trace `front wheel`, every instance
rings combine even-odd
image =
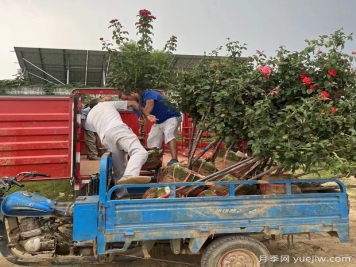
[[[266,247],[262,243],[255,239],[249,237],[243,236],[238,236],[225,236],[218,238],[209,244],[207,248],[203,253],[201,260],[201,266],[208,267],[233,267],[237,266],[242,267],[272,267],[272,262],[269,261],[270,253]]]

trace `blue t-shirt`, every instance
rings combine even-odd
[[[87,118],[87,116],[91,109],[89,108],[91,107],[86,107],[86,108],[82,110],[81,119],[84,120],[85,120],[84,125],[82,125],[84,129],[88,131],[94,132],[96,131],[92,129],[88,124],[86,120]]]
[[[145,107],[146,103],[146,101],[154,99],[154,107],[150,114],[155,116],[158,119],[156,123],[160,124],[171,118],[175,117],[179,117],[181,116],[180,112],[175,109],[176,108],[171,107],[163,95],[160,94],[154,90],[149,89],[144,91],[141,98],[142,98],[142,107]],[[138,117],[140,113],[138,111],[134,110],[135,113]]]

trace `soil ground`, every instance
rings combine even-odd
[[[276,241],[263,240],[263,242],[277,261],[274,264],[275,267],[340,267],[356,267],[356,241],[349,243],[340,243],[337,237],[332,237],[327,234],[312,234],[309,241],[309,235],[294,236],[294,248],[289,248],[285,236]],[[139,260],[133,262],[117,264],[106,264],[100,266],[115,267],[113,266],[128,267],[167,267],[200,266],[200,255],[174,255],[169,248],[161,247],[153,248],[151,255],[155,259]],[[350,212],[349,216],[350,222],[350,233],[351,239],[356,240],[356,188],[348,190],[350,202]],[[97,170],[97,166],[93,160],[89,163],[83,164],[82,169],[89,174]],[[9,263],[0,256],[0,267],[13,267],[18,266]],[[356,185],[356,178],[347,178],[342,181],[348,185]],[[311,257],[320,261],[312,263],[312,258],[306,258]],[[85,265],[73,265],[69,267],[87,266]],[[167,162],[169,158],[165,157],[164,161]],[[184,157],[179,160],[184,160]]]

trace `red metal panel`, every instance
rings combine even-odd
[[[138,118],[133,111],[120,111],[121,119],[122,117],[123,122],[129,126],[135,134],[139,136],[139,131]],[[149,122],[148,121],[145,129],[146,131],[146,139],[147,141],[148,134],[153,124],[154,123]]]
[[[57,179],[67,179],[72,177],[73,172],[73,119],[74,96],[65,97],[39,96],[34,97],[30,96],[0,96],[0,176],[11,176],[23,171],[34,171],[51,174],[52,178]]]

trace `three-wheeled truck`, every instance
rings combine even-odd
[[[276,195],[235,195],[235,187],[241,184],[259,184],[259,181],[231,182],[215,182],[216,185],[225,186],[229,189],[229,195],[218,197],[193,197],[182,198],[176,197],[176,188],[182,186],[204,186],[205,183],[182,183],[110,186],[112,178],[112,165],[110,153],[105,153],[100,159],[99,190],[91,195],[78,196],[74,203],[58,203],[35,194],[22,191],[11,194],[1,199],[0,231],[1,253],[7,260],[16,264],[65,264],[103,262],[111,262],[120,259],[120,255],[130,254],[139,255],[149,258],[153,245],[162,243],[170,246],[174,254],[187,253],[202,253],[201,267],[226,266],[273,266],[271,261],[260,261],[270,256],[268,249],[259,241],[251,237],[252,234],[271,235],[325,232],[338,236],[341,242],[349,242],[348,200],[345,187],[339,180],[326,180],[336,183],[340,189],[334,192],[293,194],[292,185],[302,183],[325,182],[324,180],[283,180],[269,181],[270,184],[284,184],[287,193]],[[60,125],[62,121],[66,121],[69,112],[71,127],[74,133],[79,124],[76,112],[78,103],[77,96],[57,98],[70,103],[65,111],[52,104],[51,114],[37,114],[42,109],[38,104],[35,108],[27,104],[46,99],[26,97],[0,97],[0,107],[1,143],[0,170],[4,171],[2,183],[6,189],[14,185],[22,186],[15,172],[28,171],[32,157],[43,163],[31,167],[37,167],[37,172],[24,173],[25,179],[56,173],[59,165],[52,159],[62,155],[61,159],[69,159],[71,154],[78,164],[80,156],[73,146],[66,147],[69,143],[73,144],[75,139],[63,141],[57,136],[69,135],[68,129]],[[146,187],[162,187],[170,194],[168,198],[143,199],[139,197],[127,200],[112,200],[111,196],[118,187],[126,187],[137,192]],[[6,111],[6,101],[20,101],[26,108],[27,112],[22,111],[20,106],[12,113]],[[29,158],[19,156],[14,152],[22,149],[28,151]],[[31,114],[36,117],[36,122],[30,119]],[[49,97],[47,101],[56,100],[56,97]],[[26,142],[25,135],[32,137]],[[75,172],[75,165],[72,161],[71,166]],[[21,166],[16,166],[16,162],[22,162]],[[63,157],[63,149],[68,153]],[[40,149],[45,156],[40,156]],[[40,136],[39,140],[35,140],[36,136]]]

